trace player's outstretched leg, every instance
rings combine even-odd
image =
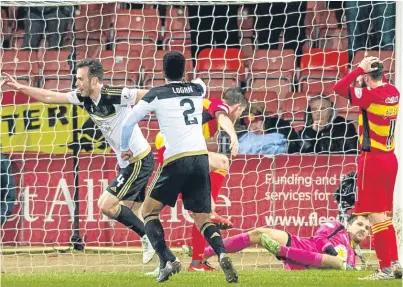
[[[199,228],[201,233],[203,234],[206,240],[213,249],[217,255],[219,263],[226,277],[226,281],[230,283],[238,283],[238,275],[232,263],[231,259],[227,256],[223,241],[221,236],[220,231],[216,225],[209,221],[210,214],[205,213],[194,213],[195,221]]]
[[[353,270],[352,266],[349,266],[341,259],[335,256],[331,256],[310,251],[281,245],[267,234],[262,234],[261,239],[261,245],[273,255],[278,256],[299,264],[316,268],[326,268],[342,270]]]
[[[165,240],[165,236],[163,228],[159,219],[159,214],[163,207],[162,203],[150,197],[147,197],[144,203],[143,210],[143,214],[145,226],[145,231],[152,245],[159,257],[160,261],[160,269],[158,277],[156,282],[163,282],[168,280],[170,276],[180,271],[181,267],[180,261],[175,257],[171,251],[167,246]]]
[[[269,228],[258,228],[248,232],[243,233],[230,237],[226,238],[223,240],[227,253],[234,253],[242,250],[252,245],[257,244],[261,244],[261,235],[265,233],[268,234],[278,242],[284,245],[288,242],[288,235],[286,232]],[[204,257],[208,258],[215,255],[215,251],[211,247],[207,247],[204,251]]]
[[[251,244],[249,233],[243,233],[230,237],[228,237],[223,240],[224,246],[225,248],[227,253],[235,253],[244,249],[250,246]],[[207,258],[211,257],[216,254],[213,248],[209,246],[204,249],[204,258]]]

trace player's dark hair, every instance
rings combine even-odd
[[[103,78],[103,66],[98,59],[84,59],[77,64],[77,69],[79,68],[83,68],[87,67],[88,69],[88,75],[90,79],[94,77],[96,77],[101,81]]]
[[[180,81],[183,79],[185,68],[185,64],[186,60],[183,54],[177,51],[170,51],[165,54],[163,58],[163,69],[165,76],[166,77],[168,81]]]
[[[347,219],[347,223],[350,225],[354,223],[358,218],[360,216],[365,217],[363,218],[368,218],[368,215],[359,215],[353,214]]]
[[[223,100],[225,100],[228,106],[233,106],[231,105],[242,104],[240,105],[246,108],[248,105],[248,101],[244,94],[240,88],[230,88],[226,90],[223,95]]]
[[[373,71],[368,73],[368,74],[372,80],[377,81],[381,81],[384,73],[384,67],[382,63],[380,62],[374,62],[376,63],[372,63],[371,68],[375,68],[377,69]]]

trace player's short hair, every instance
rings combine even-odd
[[[88,75],[90,79],[94,77],[96,77],[101,81],[103,78],[103,66],[98,59],[84,59],[77,64],[77,69],[79,68],[83,68],[87,67],[88,69]]]
[[[347,219],[347,223],[350,225],[354,223],[358,218],[359,217],[361,216],[365,218],[368,218],[368,215],[361,215],[353,214]]]
[[[375,68],[377,69],[373,71],[368,73],[368,74],[372,80],[377,81],[381,81],[384,73],[384,67],[382,63],[383,62],[374,62],[376,63],[372,63],[371,68]]]
[[[168,81],[180,81],[183,79],[185,68],[185,64],[186,60],[183,54],[177,51],[170,51],[165,54],[163,58],[163,69],[165,76],[166,77]]]
[[[240,88],[230,88],[226,90],[223,95],[223,100],[225,100],[227,105],[232,106],[232,105],[241,104],[241,106],[246,107],[247,107],[248,103],[248,101],[244,94]]]

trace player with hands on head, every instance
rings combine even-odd
[[[359,120],[360,132],[359,142],[361,153],[358,160],[357,177],[357,200],[354,210],[354,214],[361,215],[367,215],[371,223],[372,232],[374,236],[374,244],[375,252],[379,261],[379,270],[373,274],[359,279],[366,280],[387,280],[401,277],[402,269],[398,259],[398,253],[395,229],[390,218],[386,214],[393,210],[393,198],[398,166],[396,155],[394,154],[395,144],[394,134],[396,125],[400,98],[400,94],[396,87],[388,83],[384,75],[383,63],[376,57],[365,57],[360,64],[347,75],[335,84],[334,91],[341,96],[348,98],[351,104],[360,108]],[[351,84],[357,84],[353,88]]]

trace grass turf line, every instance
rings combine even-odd
[[[333,286],[337,287],[344,286],[380,286],[384,287],[393,286],[402,286],[402,280],[374,281],[360,281],[356,278],[370,274],[372,271],[363,271],[357,272],[317,270],[297,271],[278,271],[261,270],[257,271],[239,271],[240,283],[234,286],[282,286],[322,286],[329,287]],[[1,286],[6,287],[48,287],[75,286],[95,287],[130,286],[158,286],[159,284],[155,282],[155,278],[145,276],[141,273],[137,272],[111,273],[105,272],[99,273],[95,272],[71,273],[68,272],[64,273],[48,273],[20,274],[1,274]],[[171,277],[163,286],[221,286],[226,283],[222,272],[199,273],[184,272]]]

